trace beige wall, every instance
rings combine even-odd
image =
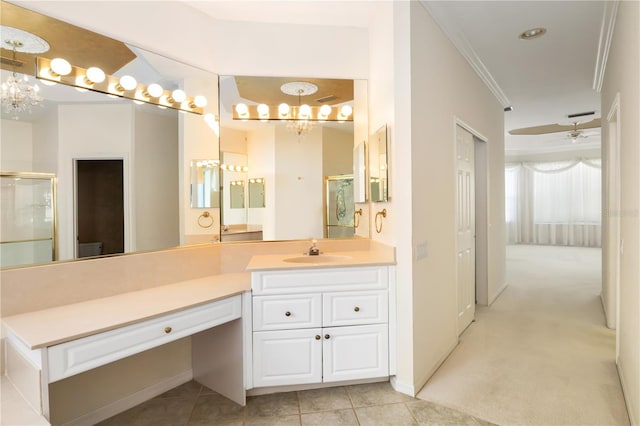
[[[487,139],[489,224],[488,245],[489,301],[493,300],[504,284],[504,128],[502,107],[465,60],[446,37],[426,10],[418,3],[411,3],[411,76],[412,88],[411,109],[411,157],[407,159],[412,165],[412,245],[427,243],[428,257],[413,262],[414,378],[416,390],[420,388],[457,343],[456,287],[455,180],[455,118],[459,119]]]
[[[620,266],[619,311],[619,321],[617,325],[619,343],[618,368],[632,425],[640,423],[640,288],[638,284],[640,280],[640,196],[640,119],[640,51],[640,2],[622,1],[619,7],[615,29],[606,69],[602,92],[601,92],[603,120],[613,104],[615,98],[619,93],[620,105],[620,141],[621,206],[620,211],[608,213],[620,217],[621,235],[624,245]],[[603,140],[608,141],[608,126],[603,125]]]
[[[389,125],[391,167],[390,202],[372,204],[371,220],[373,225],[376,212],[386,208],[387,216],[381,233],[372,232],[373,239],[395,245],[397,252],[398,357],[397,388],[408,393],[416,393],[456,344],[455,236],[454,133],[456,117],[487,139],[488,179],[488,253],[489,301],[493,300],[505,286],[504,201],[504,162],[503,111],[501,106],[420,4],[416,2],[380,2],[372,15],[370,26],[370,133],[385,123]],[[414,246],[426,242],[428,255],[423,260],[413,260]]]
[[[135,245],[132,250],[139,251],[178,246],[180,242],[179,215],[179,192],[178,157],[179,144],[177,112],[158,113],[136,110],[134,124],[134,165],[133,169],[134,181],[134,219]]]

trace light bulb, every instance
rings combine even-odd
[[[100,83],[104,81],[106,77],[105,73],[100,68],[96,67],[91,67],[86,70],[86,74],[85,81],[88,85],[91,85],[96,83]]]
[[[175,102],[179,103],[183,102],[186,98],[186,93],[183,91],[179,89],[177,89],[173,91],[171,96]]]
[[[279,116],[284,117],[288,116],[290,109],[289,105],[285,103],[281,103],[278,107]]]
[[[341,107],[340,114],[345,118],[349,117],[352,113],[352,107],[348,105],[344,105]]]
[[[320,117],[326,119],[329,115],[330,114],[332,109],[331,106],[327,105],[323,105],[320,109]]]
[[[127,75],[121,77],[119,81],[119,85],[122,90],[122,91],[127,90],[134,90],[137,86],[137,82],[135,78],[131,76]]]
[[[70,63],[66,60],[62,58],[55,58],[50,62],[51,71],[58,75],[66,75],[70,73],[72,69]]]
[[[163,87],[156,83],[151,83],[147,88],[145,95],[149,95],[147,96],[150,97],[159,98],[164,92]]]
[[[310,117],[311,113],[311,109],[309,105],[305,104],[304,104],[300,106],[299,111],[299,118],[301,118],[305,119]]]
[[[240,103],[236,105],[236,112],[240,117],[244,117],[248,115],[248,107],[247,105],[243,103]]]
[[[242,169],[243,172],[248,172],[248,166],[243,166]]]
[[[201,95],[196,95],[193,102],[194,106],[200,108],[204,108],[207,104],[208,103],[206,97]]]
[[[260,118],[267,118],[269,115],[269,106],[265,104],[259,104],[257,108],[258,113]]]

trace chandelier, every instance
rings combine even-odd
[[[18,120],[21,113],[30,113],[33,106],[42,106],[43,98],[38,94],[39,88],[37,84],[30,85],[29,78],[25,75],[19,75],[16,70],[17,66],[21,66],[23,64],[16,59],[16,52],[37,53],[41,53],[49,50],[49,46],[47,42],[40,38],[32,34],[12,27],[2,26],[3,42],[6,47],[12,50],[12,57],[10,62],[13,66],[12,74],[1,84],[1,102],[3,111],[9,115],[14,119]]]

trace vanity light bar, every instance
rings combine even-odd
[[[194,97],[188,96],[180,89],[169,91],[154,83],[148,85],[137,82],[132,76],[125,76],[119,77],[107,75],[96,67],[91,67],[87,69],[71,65],[66,60],[58,58],[52,60],[42,57],[36,57],[36,77],[41,80],[68,85],[81,90],[89,90],[113,96],[129,99],[139,103],[146,103],[158,106],[162,108],[170,108],[203,116],[207,102],[205,97],[200,95]]]
[[[340,122],[348,122],[353,121],[353,110],[351,106],[347,105],[340,107],[332,107],[328,105],[318,106],[310,106],[306,105],[296,106],[290,106],[286,104],[275,105],[258,104],[260,105],[250,105],[242,103],[233,106],[232,111],[234,120],[259,120],[263,121],[284,120],[329,121]]]

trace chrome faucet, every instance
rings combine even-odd
[[[317,240],[316,239],[312,239],[311,241],[312,245],[309,250],[307,254],[310,256],[316,256],[320,254],[320,251],[316,244],[317,244]]]

